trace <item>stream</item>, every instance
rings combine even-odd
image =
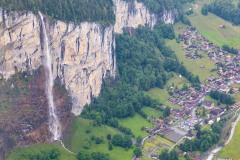
[[[224,145],[224,146],[220,146],[212,150],[208,156],[206,160],[212,160],[217,153],[232,140],[236,126],[240,119],[240,114],[239,114],[237,119],[232,123],[232,127],[230,133],[230,135],[227,140],[225,144]]]

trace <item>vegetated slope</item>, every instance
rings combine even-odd
[[[132,35],[126,33],[122,35],[117,36],[117,44],[116,48],[119,76],[118,80],[115,82],[110,80],[106,82],[99,97],[94,100],[93,103],[86,107],[82,114],[85,117],[97,120],[96,117],[101,118],[102,122],[117,127],[118,125],[114,119],[115,118],[123,118],[133,116],[135,112],[141,112],[141,108],[144,106],[148,106],[157,107],[158,102],[151,100],[138,91],[146,91],[154,87],[163,88],[169,78],[169,72],[173,71],[174,72],[180,73],[184,76],[198,88],[200,82],[198,77],[193,75],[189,72],[186,69],[178,60],[174,52],[164,44],[164,38],[169,38],[171,39],[175,37],[172,26],[161,23],[158,23],[153,31],[145,27],[138,28]]]
[[[229,144],[224,147],[219,153],[218,155],[220,158],[229,159],[227,158],[238,160],[236,159],[240,159],[240,155],[239,148],[240,143],[239,139],[240,133],[240,123],[238,123],[235,130],[234,135],[232,139],[229,143]]]
[[[201,10],[202,6],[209,1],[204,1],[198,0],[195,5],[192,6],[194,13],[188,16],[187,16],[191,22],[192,25],[197,28],[197,29],[201,35],[202,35],[210,41],[217,45],[221,47],[225,44],[226,44],[232,47],[239,47],[240,45],[240,29],[238,26],[234,26],[229,22],[219,17],[214,14],[209,12],[207,16],[202,15]],[[225,28],[219,28],[220,25],[225,25]],[[181,25],[177,26],[181,28]]]
[[[1,0],[0,3],[0,7],[1,7],[6,10],[11,11],[32,11],[37,14],[38,10],[46,14],[50,17],[56,19],[65,21],[80,22],[84,21],[105,23],[104,24],[114,23],[115,19],[115,16],[113,10],[113,4],[112,0]]]
[[[5,160],[7,155],[13,148],[17,147],[24,146],[39,142],[50,142],[50,135],[48,123],[48,109],[47,98],[45,92],[45,72],[42,66],[41,68],[33,71],[32,76],[29,72],[17,73],[6,81],[4,79],[0,79],[0,159]],[[57,107],[57,114],[59,115],[62,128],[63,133],[71,120],[71,109],[70,100],[68,96],[67,91],[58,82],[53,89],[55,103]]]
[[[55,144],[33,144],[35,145],[30,145],[30,146],[26,148],[14,149],[11,153],[7,158],[7,160],[27,160],[31,159],[41,160],[39,159],[45,160],[49,159],[54,160],[77,160],[76,156],[75,155],[70,153],[60,146],[61,145]]]
[[[161,13],[166,10],[170,10],[175,9],[179,10],[180,9],[181,11],[181,4],[183,4],[188,2],[192,2],[195,0],[136,0],[139,2],[143,2],[149,10],[153,13],[157,14]],[[133,0],[123,0],[129,2]]]
[[[239,25],[240,23],[240,1],[239,1],[237,6],[232,2],[234,1],[228,0],[217,0],[213,1],[210,5],[204,5],[202,9],[202,13],[206,15],[208,11],[213,13],[218,16],[226,20],[231,22],[236,25]]]

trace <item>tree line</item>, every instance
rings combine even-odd
[[[213,2],[208,5],[204,5],[202,9],[202,14],[205,15],[207,15],[209,11],[210,12],[236,25],[239,25],[240,23],[240,1],[239,1],[237,6],[234,4],[232,0],[214,0]]]
[[[210,95],[213,99],[215,99],[224,104],[231,105],[233,105],[235,102],[234,98],[230,95],[222,92],[216,91],[212,91],[211,90]]]
[[[38,15],[38,11],[40,11],[52,18],[55,19],[70,22],[68,21],[75,22],[81,22],[85,21],[94,22],[98,22],[104,24],[113,24],[115,21],[115,17],[113,9],[113,4],[112,0],[0,0],[0,7],[7,11],[31,11]]]

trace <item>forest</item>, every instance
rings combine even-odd
[[[99,97],[94,99],[92,103],[84,108],[82,115],[86,118],[94,119],[98,123],[108,124],[114,127],[119,127],[116,118],[123,118],[132,116],[137,112],[141,114],[141,110],[143,106],[158,107],[162,106],[158,101],[152,100],[140,91],[146,91],[154,87],[163,88],[170,76],[172,71],[183,75],[198,89],[200,82],[199,78],[191,73],[181,64],[173,51],[165,45],[164,38],[173,39],[175,38],[175,34],[172,25],[169,25],[159,22],[152,31],[146,27],[140,27],[134,31],[133,35],[131,35],[125,31],[125,33],[116,37],[116,51],[118,71],[117,81],[110,78],[105,81]],[[126,130],[124,127],[119,130]]]
[[[215,121],[211,126],[211,130],[201,130],[199,125],[196,125],[195,128],[197,132],[196,137],[197,135],[197,137],[191,140],[188,140],[188,139],[182,144],[180,144],[179,149],[180,149],[185,152],[189,152],[196,151],[204,152],[206,151],[220,140],[221,132],[221,130],[227,120],[226,119],[222,119],[218,122]]]
[[[216,0],[211,3],[212,4],[206,5],[204,5],[202,9],[202,14],[205,15],[207,15],[209,11],[210,12],[236,25],[239,25],[240,23],[240,1],[239,1],[237,6],[234,4],[232,0]]]
[[[169,10],[176,9],[180,11],[182,10],[182,4],[189,2],[193,2],[195,0],[136,0],[139,2],[143,2],[152,13],[157,13],[155,14],[163,12],[165,10]]]
[[[78,23],[84,21],[94,22],[98,22],[102,24],[113,24],[115,21],[115,17],[113,9],[113,4],[112,0],[57,0],[0,0],[0,7],[8,11],[31,11],[38,15],[38,11],[40,11],[49,16],[50,18],[69,22],[69,21]]]
[[[31,11],[36,14],[40,11],[47,15],[51,18],[68,22],[73,22],[77,23],[85,21],[92,22],[97,22],[104,25],[114,24],[115,20],[114,9],[114,5],[112,0],[53,0],[0,0],[0,7],[7,11]],[[136,0],[139,2],[143,2],[150,11],[150,12],[154,13],[158,15],[162,13],[165,10],[169,10],[176,9],[178,16],[178,20],[186,21],[184,15],[183,17],[182,4],[188,2],[192,2],[195,0]],[[129,2],[134,0],[123,0]]]
[[[211,90],[210,95],[212,98],[217,100],[221,103],[229,105],[233,105],[235,102],[234,98],[230,95],[228,94],[217,91],[212,91]]]

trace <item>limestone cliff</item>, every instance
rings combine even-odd
[[[143,3],[139,3],[135,0],[128,2],[120,0],[113,0],[116,17],[116,21],[115,26],[103,27],[98,24],[85,22],[79,25],[69,24],[59,21],[50,20],[45,18],[51,49],[53,73],[55,78],[59,78],[65,86],[72,98],[73,105],[72,112],[76,115],[80,114],[84,105],[91,102],[91,98],[99,95],[103,79],[107,76],[115,76],[116,65],[115,64],[115,41],[114,32],[118,33],[122,33],[124,27],[129,27],[136,28],[140,25],[146,25],[150,27],[153,27],[158,19],[162,19],[167,23],[173,23],[177,14],[175,10],[163,12],[158,15],[151,14]],[[21,12],[23,13],[11,12],[6,13],[0,10],[0,74],[6,79],[13,75],[18,71],[30,71],[38,68],[43,64],[45,56],[43,52],[41,24],[38,15],[35,15],[30,12]]]
[[[83,106],[87,103],[90,103],[92,96],[97,96],[100,92],[103,78],[107,76],[115,76],[115,42],[113,26],[104,28],[97,24],[93,23],[82,23],[79,25],[67,24],[60,21],[49,21],[47,18],[45,19],[51,48],[53,73],[55,78],[60,78],[71,95],[73,102],[73,107],[72,112],[76,115],[80,114]],[[0,12],[2,13],[0,21],[2,25],[0,29],[0,72],[4,78],[8,78],[17,71],[22,71],[36,69],[42,65],[44,60],[44,56],[41,45],[42,39],[42,34],[39,17],[31,13],[15,13],[17,12],[6,13]]]
[[[115,5],[114,7],[116,18],[116,22],[114,27],[116,33],[122,33],[124,27],[136,28],[140,25],[146,25],[150,27],[150,28],[154,27],[154,26],[158,20],[162,20],[166,23],[171,24],[173,24],[178,14],[178,11],[174,9],[172,10],[166,10],[162,13],[158,13],[158,15],[152,14],[149,10],[143,3],[137,2],[137,0],[133,0],[128,2],[121,0],[113,0]]]

